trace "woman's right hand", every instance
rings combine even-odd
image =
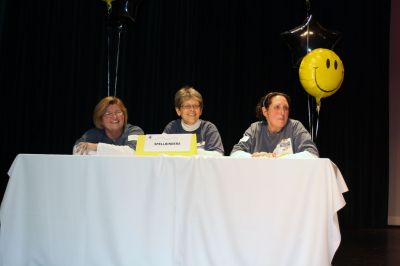
[[[97,151],[97,145],[96,143],[84,142],[79,142],[75,147],[75,154],[86,155],[90,153],[88,152],[93,152]]]

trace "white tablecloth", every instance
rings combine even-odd
[[[249,159],[224,157],[218,158],[172,157],[84,156],[60,155],[34,155],[20,154],[15,160],[9,171],[10,179],[1,205],[0,266],[31,266],[35,265],[54,266],[212,266],[274,266],[287,265],[320,266],[329,265],[340,243],[340,233],[336,212],[346,204],[342,195],[347,189],[339,170],[327,159],[292,160],[257,158]]]

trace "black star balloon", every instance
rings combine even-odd
[[[107,92],[109,97],[111,94],[111,89],[115,90],[113,96],[117,96],[117,87],[119,63],[120,46],[121,40],[121,36],[124,30],[128,25],[133,25],[136,21],[138,10],[142,0],[101,0],[107,3],[107,55],[106,59],[107,75]]]
[[[110,10],[109,17],[109,22],[114,25],[132,24],[132,23],[136,22],[137,17],[138,9],[142,1],[143,0],[116,0],[112,1],[112,6]]]
[[[341,33],[328,30],[319,24],[313,16],[312,14],[308,15],[303,24],[282,33],[281,34],[282,39],[286,42],[292,54],[292,63],[293,67],[298,67],[300,64],[303,57],[308,53],[313,50],[317,48],[324,48],[333,50],[334,46],[337,44],[341,37]]]

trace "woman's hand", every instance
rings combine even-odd
[[[80,143],[76,145],[76,153],[81,155],[85,155],[89,154],[90,151],[94,151],[93,152],[97,151],[97,145],[96,143],[84,142],[80,142]]]
[[[261,152],[256,152],[252,154],[252,157],[265,157],[272,158],[276,158],[276,154],[275,153]]]

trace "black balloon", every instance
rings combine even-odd
[[[110,10],[109,17],[109,22],[114,25],[123,25],[127,24],[127,25],[135,23],[137,18],[138,9],[142,1],[143,0],[116,0],[112,2],[112,6]]]
[[[282,33],[281,34],[282,39],[286,42],[292,54],[292,61],[293,67],[298,67],[301,62],[303,57],[309,52],[317,48],[324,48],[332,50],[341,38],[341,33],[332,31],[326,29],[318,23],[312,14],[308,15],[303,24]]]

